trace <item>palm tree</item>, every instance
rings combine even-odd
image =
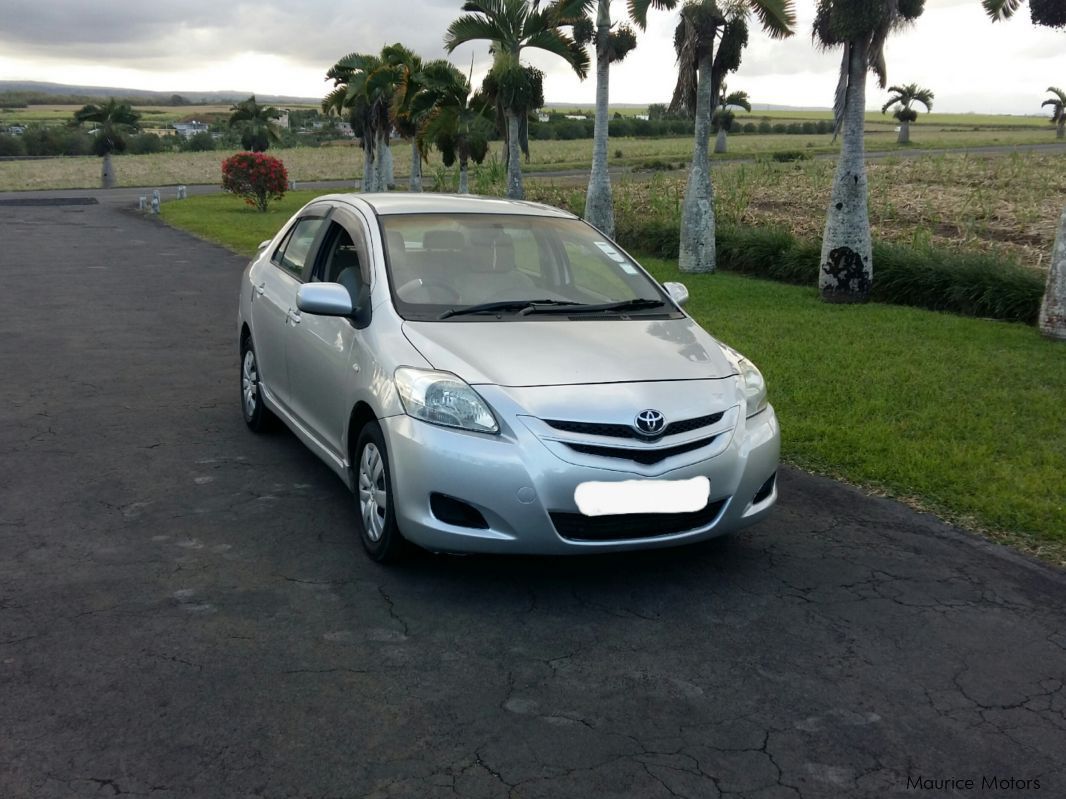
[[[1050,262],[1046,286],[1042,301],[1038,323],[1043,334],[1049,338],[1066,341],[1066,207],[1060,217]],[[1066,28],[1066,5],[1059,0],[1030,0],[1030,14],[1034,24],[1052,28]],[[993,21],[1007,20],[1018,10],[1023,0],[983,0],[983,6]],[[1061,92],[1055,89],[1049,90],[1061,96]]]
[[[352,53],[339,60],[327,73],[327,79],[334,81],[334,89],[323,99],[322,106],[324,113],[347,114],[354,131],[360,137],[364,154],[364,173],[362,190],[366,192],[384,191],[387,187],[387,165],[385,152],[389,146],[392,97],[400,79],[400,68],[375,55]]]
[[[834,106],[836,132],[842,131],[843,139],[829,204],[820,261],[819,285],[822,299],[834,302],[864,302],[868,299],[873,274],[872,247],[867,204],[868,187],[864,155],[865,89],[867,73],[873,71],[881,88],[887,83],[884,49],[889,33],[921,15],[925,0],[870,0],[861,4],[848,0],[818,0],[813,36],[823,50],[842,46],[843,55]]]
[[[418,136],[420,150],[430,143],[441,152],[445,166],[450,167],[458,161],[459,167],[459,193],[469,193],[468,167],[470,160],[480,165],[486,157],[493,126],[487,105],[483,99],[471,94],[470,81],[459,70],[446,61],[434,61],[426,66],[421,76],[422,88],[412,100],[411,109],[414,116],[423,121]]]
[[[400,79],[393,97],[391,112],[394,127],[399,134],[411,142],[411,167],[409,175],[408,190],[414,192],[422,192],[422,165],[423,155],[420,148],[419,137],[420,120],[418,115],[413,112],[413,103],[423,85],[423,74],[425,67],[421,57],[400,45],[394,45],[397,64],[401,69]]]
[[[544,72],[529,65],[523,67],[525,88],[521,100],[523,107],[518,113],[518,130],[519,148],[528,164],[530,156],[528,138],[528,124],[530,111],[543,107],[545,101],[543,90]],[[495,129],[502,137],[503,161],[507,164],[509,155],[509,148],[507,132],[507,119],[506,98],[500,87],[499,74],[490,68],[477,93],[494,110],[495,120]]]
[[[791,35],[795,19],[792,0],[730,0],[721,7],[713,0],[690,0],[681,9],[679,23],[675,31],[674,44],[678,59],[678,78],[670,110],[681,110],[695,117],[694,151],[682,209],[679,249],[679,269],[689,272],[707,272],[715,269],[715,221],[708,146],[712,114],[725,74],[738,69],[742,49],[747,43],[747,18],[753,13],[770,36],[778,39]],[[634,0],[635,19],[642,29],[646,27],[646,16]]]
[[[1030,0],[1029,5],[1032,22],[1036,25],[1054,28],[1066,28],[1066,6],[1058,0]],[[986,11],[993,21],[1008,20],[1022,5],[1023,0],[982,0],[982,4]]]
[[[522,50],[528,48],[545,50],[564,59],[582,80],[588,71],[588,57],[584,49],[565,31],[580,14],[583,0],[556,0],[542,9],[538,0],[467,0],[461,8],[465,13],[449,25],[444,39],[446,50],[450,53],[462,44],[477,40],[489,40],[494,58],[492,70],[502,98],[506,121],[507,139],[507,197],[519,199],[524,197],[520,160],[519,116],[528,113],[535,87],[530,85],[529,74],[520,61]]]
[[[596,59],[596,101],[593,155],[584,214],[584,218],[610,237],[614,236],[613,200],[608,165],[608,132],[609,76],[610,64],[620,62],[636,45],[636,38],[631,28],[624,24],[613,30],[611,15],[611,0],[585,0],[582,18],[575,20],[573,31],[575,40],[581,45],[594,44]],[[663,0],[653,0],[657,6],[663,6]],[[595,4],[595,20],[589,17]]]
[[[1054,87],[1050,87],[1046,90],[1054,96],[1050,99],[1046,100],[1042,103],[1042,107],[1047,106],[1051,106],[1051,123],[1057,125],[1056,133],[1056,137],[1060,139],[1066,137],[1066,93],[1061,89]]]
[[[254,95],[231,106],[231,115],[228,123],[230,128],[237,128],[241,130],[241,141],[243,149],[255,152],[265,152],[269,147],[271,142],[276,142],[279,138],[277,127],[272,120],[280,118],[281,112],[273,106],[259,105]]]
[[[96,154],[102,157],[101,186],[106,189],[114,187],[115,175],[111,157],[113,153],[123,153],[126,149],[126,142],[123,134],[133,132],[139,129],[140,114],[132,109],[129,103],[118,101],[112,97],[102,105],[88,104],[75,113],[71,125],[78,126],[86,122],[94,123],[97,127],[93,147]]]
[[[883,115],[893,106],[897,106],[892,115],[900,122],[900,127],[897,144],[910,144],[909,124],[917,119],[917,111],[911,106],[915,103],[921,103],[925,108],[927,112],[931,111],[934,95],[932,91],[920,87],[914,83],[901,86],[889,86],[890,97],[881,110]]]
[[[731,129],[735,116],[730,108],[740,108],[750,113],[751,107],[748,94],[743,91],[727,93],[727,86],[723,82],[720,91],[723,96],[720,100],[711,121],[717,126],[717,135],[714,153],[727,153],[727,131]]]

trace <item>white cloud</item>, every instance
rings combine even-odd
[[[170,91],[226,89],[318,97],[325,92],[324,72],[337,58],[351,51],[375,51],[388,42],[401,41],[428,58],[443,57],[443,30],[460,12],[460,0],[348,0],[306,0],[300,3],[266,0],[226,4],[208,0],[173,2],[101,2],[87,5],[83,0],[0,0],[0,78],[125,86]],[[935,91],[937,111],[1037,113],[1045,86],[1066,84],[1066,33],[1033,27],[1025,10],[1009,22],[993,24],[984,15],[977,0],[928,0],[926,12],[916,25],[893,36],[887,50],[890,82],[917,82]],[[748,91],[754,102],[825,107],[831,103],[840,54],[820,52],[810,40],[815,0],[797,0],[797,34],[789,40],[773,41],[753,28],[744,63],[729,84]],[[676,73],[671,40],[677,13],[652,11],[637,49],[612,70],[612,101],[634,103],[661,102],[670,99]],[[594,79],[580,82],[558,58],[542,54],[529,59],[547,72],[547,99],[590,107],[594,100]],[[466,71],[474,55],[476,80],[488,66],[487,42],[462,46],[451,58]],[[884,95],[869,81],[868,106],[878,108]],[[614,13],[624,15],[625,3],[615,0]]]

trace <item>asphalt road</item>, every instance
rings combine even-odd
[[[256,438],[242,424],[238,405],[235,294],[242,262],[225,251],[106,204],[92,206],[0,207],[0,714],[0,798],[28,797],[700,797],[1066,796],[1066,580],[1063,575],[885,500],[789,469],[782,474],[780,507],[771,521],[723,543],[656,553],[562,560],[420,556],[400,568],[381,568],[364,557],[353,535],[351,499],[340,482],[287,432]],[[914,780],[961,780],[949,789],[907,787]]]

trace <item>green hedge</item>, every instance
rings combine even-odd
[[[972,316],[1035,324],[1045,283],[1038,272],[987,255],[954,253],[926,247],[909,247],[876,243],[874,247],[874,278],[871,299],[878,302],[911,306]],[[821,246],[815,242],[797,240],[789,232],[772,229],[719,229],[716,238],[718,268],[782,282],[801,285],[817,285]],[[662,258],[677,259],[679,230],[676,224],[650,222],[638,225],[621,222],[616,231],[618,241],[629,250]]]

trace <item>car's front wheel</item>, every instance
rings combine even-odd
[[[358,513],[357,525],[363,546],[372,559],[382,563],[395,561],[403,556],[406,544],[396,524],[389,459],[382,432],[377,422],[371,422],[362,429],[358,438],[354,454],[355,484],[355,497]]]
[[[276,416],[262,403],[260,373],[255,351],[250,338],[246,338],[242,343],[241,350],[241,404],[243,417],[248,427],[254,432],[261,433],[273,428],[276,423]]]

